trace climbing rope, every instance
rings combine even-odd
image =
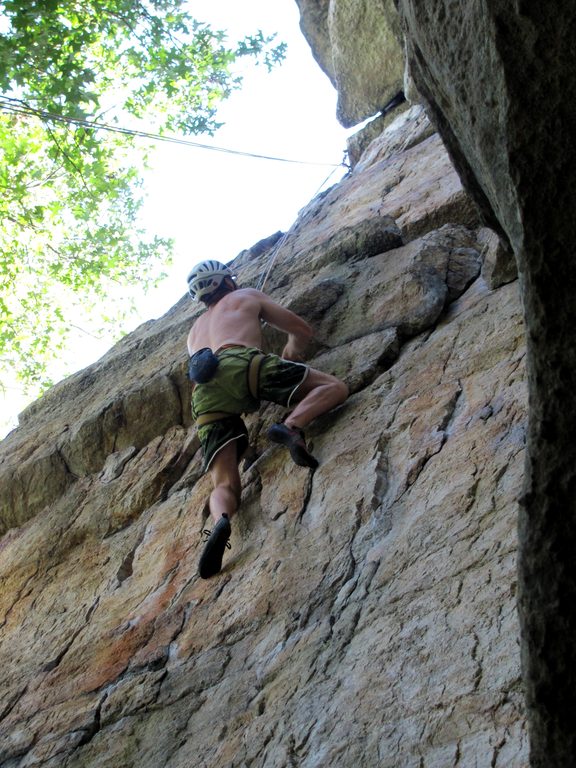
[[[289,231],[285,231],[282,236],[275,244],[271,250],[268,260],[268,266],[258,286],[258,290],[263,291],[273,266],[281,249],[288,237]],[[314,199],[334,174],[338,168],[343,167],[349,168],[344,158],[341,163],[333,168],[332,170],[320,185],[312,197]]]

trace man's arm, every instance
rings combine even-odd
[[[270,325],[288,334],[288,339],[281,356],[294,361],[301,361],[306,347],[313,336],[313,329],[305,320],[293,312],[279,305],[263,292],[257,292],[260,294],[261,318]]]

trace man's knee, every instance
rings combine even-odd
[[[331,375],[327,375],[327,378],[319,386],[325,387],[324,391],[329,393],[330,399],[333,407],[342,403],[346,400],[349,395],[349,388],[343,381]]]
[[[338,379],[335,379],[333,386],[335,400],[336,400],[338,404],[342,403],[348,398],[349,394],[349,389],[347,385],[342,381]]]
[[[310,373],[306,382],[308,391],[306,394],[312,393],[316,390],[321,391],[330,403],[329,407],[334,407],[344,402],[349,395],[349,388],[344,382],[331,374],[318,371],[314,369],[310,369]]]

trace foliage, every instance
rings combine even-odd
[[[65,344],[68,331],[79,311],[94,315],[116,287],[139,281],[148,286],[158,279],[161,265],[168,261],[170,241],[157,237],[146,240],[137,219],[141,203],[140,179],[148,149],[128,133],[113,133],[93,128],[93,122],[139,129],[145,120],[146,132],[213,133],[217,127],[217,105],[242,83],[232,70],[237,57],[252,56],[269,68],[284,57],[284,48],[258,32],[234,46],[227,44],[225,34],[191,18],[182,0],[0,0],[0,121],[0,359],[28,388],[47,383],[47,364]],[[105,307],[109,322],[117,326],[127,306],[119,300],[113,308]]]

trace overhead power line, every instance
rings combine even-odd
[[[47,121],[61,122],[81,127],[118,133],[157,141],[161,141],[239,156],[301,165],[322,166],[336,168],[340,167],[343,163],[338,164],[290,159],[221,147],[205,144],[182,138],[120,127],[100,122],[77,118],[68,117],[32,107],[19,101],[0,96],[0,111],[32,117]]]

